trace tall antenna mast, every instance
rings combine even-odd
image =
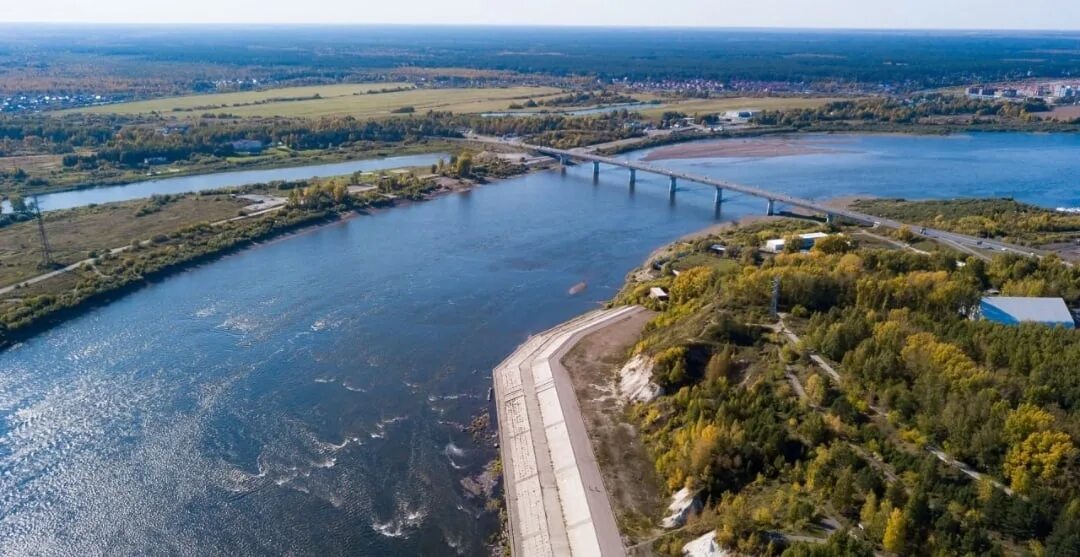
[[[35,195],[33,200],[34,204],[35,215],[37,222],[42,252],[42,264],[43,268],[50,268],[54,264],[51,253],[51,249],[49,245],[39,204],[37,195]]]

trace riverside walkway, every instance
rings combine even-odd
[[[560,362],[563,356],[586,335],[631,317],[645,309],[636,306],[591,312],[530,338],[496,368],[493,373],[510,536],[513,555],[524,557],[601,556],[625,556],[615,518],[589,439],[569,374]]]

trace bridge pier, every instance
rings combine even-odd
[[[723,202],[723,189],[719,187],[715,187],[714,203],[714,207],[719,210]]]
[[[767,216],[774,216],[775,214],[775,200],[771,199],[768,199],[767,212]]]
[[[594,178],[599,176],[600,168],[600,163],[597,161],[593,161],[593,174]]]
[[[629,185],[631,189],[635,186],[636,180],[636,169],[630,167],[629,172]]]
[[[832,213],[826,213],[825,220],[826,220],[826,224],[830,224],[830,225],[835,223],[835,215]]]
[[[677,186],[677,180],[675,176],[670,176],[669,193],[670,196],[674,196],[676,192]]]

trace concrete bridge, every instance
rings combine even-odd
[[[907,225],[914,234],[948,245],[964,252],[988,261],[992,252],[1009,252],[1027,256],[1042,257],[1048,253],[1028,247],[910,224],[856,211],[831,207],[818,202],[757,187],[727,181],[701,175],[667,169],[646,163],[603,156],[583,149],[566,150],[528,144],[522,142],[472,136],[468,140],[508,145],[553,157],[566,164],[572,161],[592,162],[594,177],[598,177],[603,164],[627,169],[629,186],[634,187],[638,171],[665,176],[669,179],[669,194],[673,199],[678,190],[679,180],[715,187],[714,204],[718,211],[723,204],[725,190],[756,197],[764,201],[764,213],[771,216],[778,212],[778,204],[799,208],[822,215],[830,224],[840,219],[851,223],[893,229]]]
[[[765,214],[774,215],[778,210],[778,204],[799,208],[823,215],[828,223],[841,218],[856,224],[875,225],[893,228],[899,228],[902,224],[859,212],[832,207],[813,201],[756,187],[680,171],[671,170],[638,161],[622,160],[577,150],[565,150],[525,144],[515,144],[521,147],[556,158],[564,164],[574,161],[592,162],[594,176],[599,176],[601,165],[607,165],[625,168],[629,170],[629,183],[631,187],[635,185],[638,171],[665,176],[669,178],[669,195],[674,197],[678,189],[678,182],[683,181],[715,187],[714,204],[718,208],[723,204],[725,190],[760,198],[765,202]]]

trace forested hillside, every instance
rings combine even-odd
[[[1063,295],[1071,305],[1080,301],[1080,272],[1051,257],[1037,261],[1001,255],[988,263],[942,251],[925,254],[867,244],[861,235],[842,230],[803,253],[760,254],[756,249],[765,239],[811,228],[806,222],[777,221],[738,228],[684,247],[667,269],[690,257],[704,265],[626,286],[618,301],[647,304],[663,312],[649,325],[636,351],[654,356],[654,379],[668,394],[633,409],[658,470],[671,492],[687,487],[700,493],[706,508],[694,523],[659,544],[662,551],[677,554],[688,535],[716,529],[719,542],[748,554],[867,555],[874,550],[910,555],[1076,554],[1080,509],[1077,440],[1080,436],[1080,332],[1034,324],[1007,326],[969,318],[985,290],[1014,288],[1018,281],[1041,281],[1045,295]],[[670,288],[669,303],[647,298],[651,286]],[[779,280],[779,319],[768,314],[775,280]],[[707,255],[715,242],[726,245],[726,256]],[[810,357],[824,357],[828,370]]]

